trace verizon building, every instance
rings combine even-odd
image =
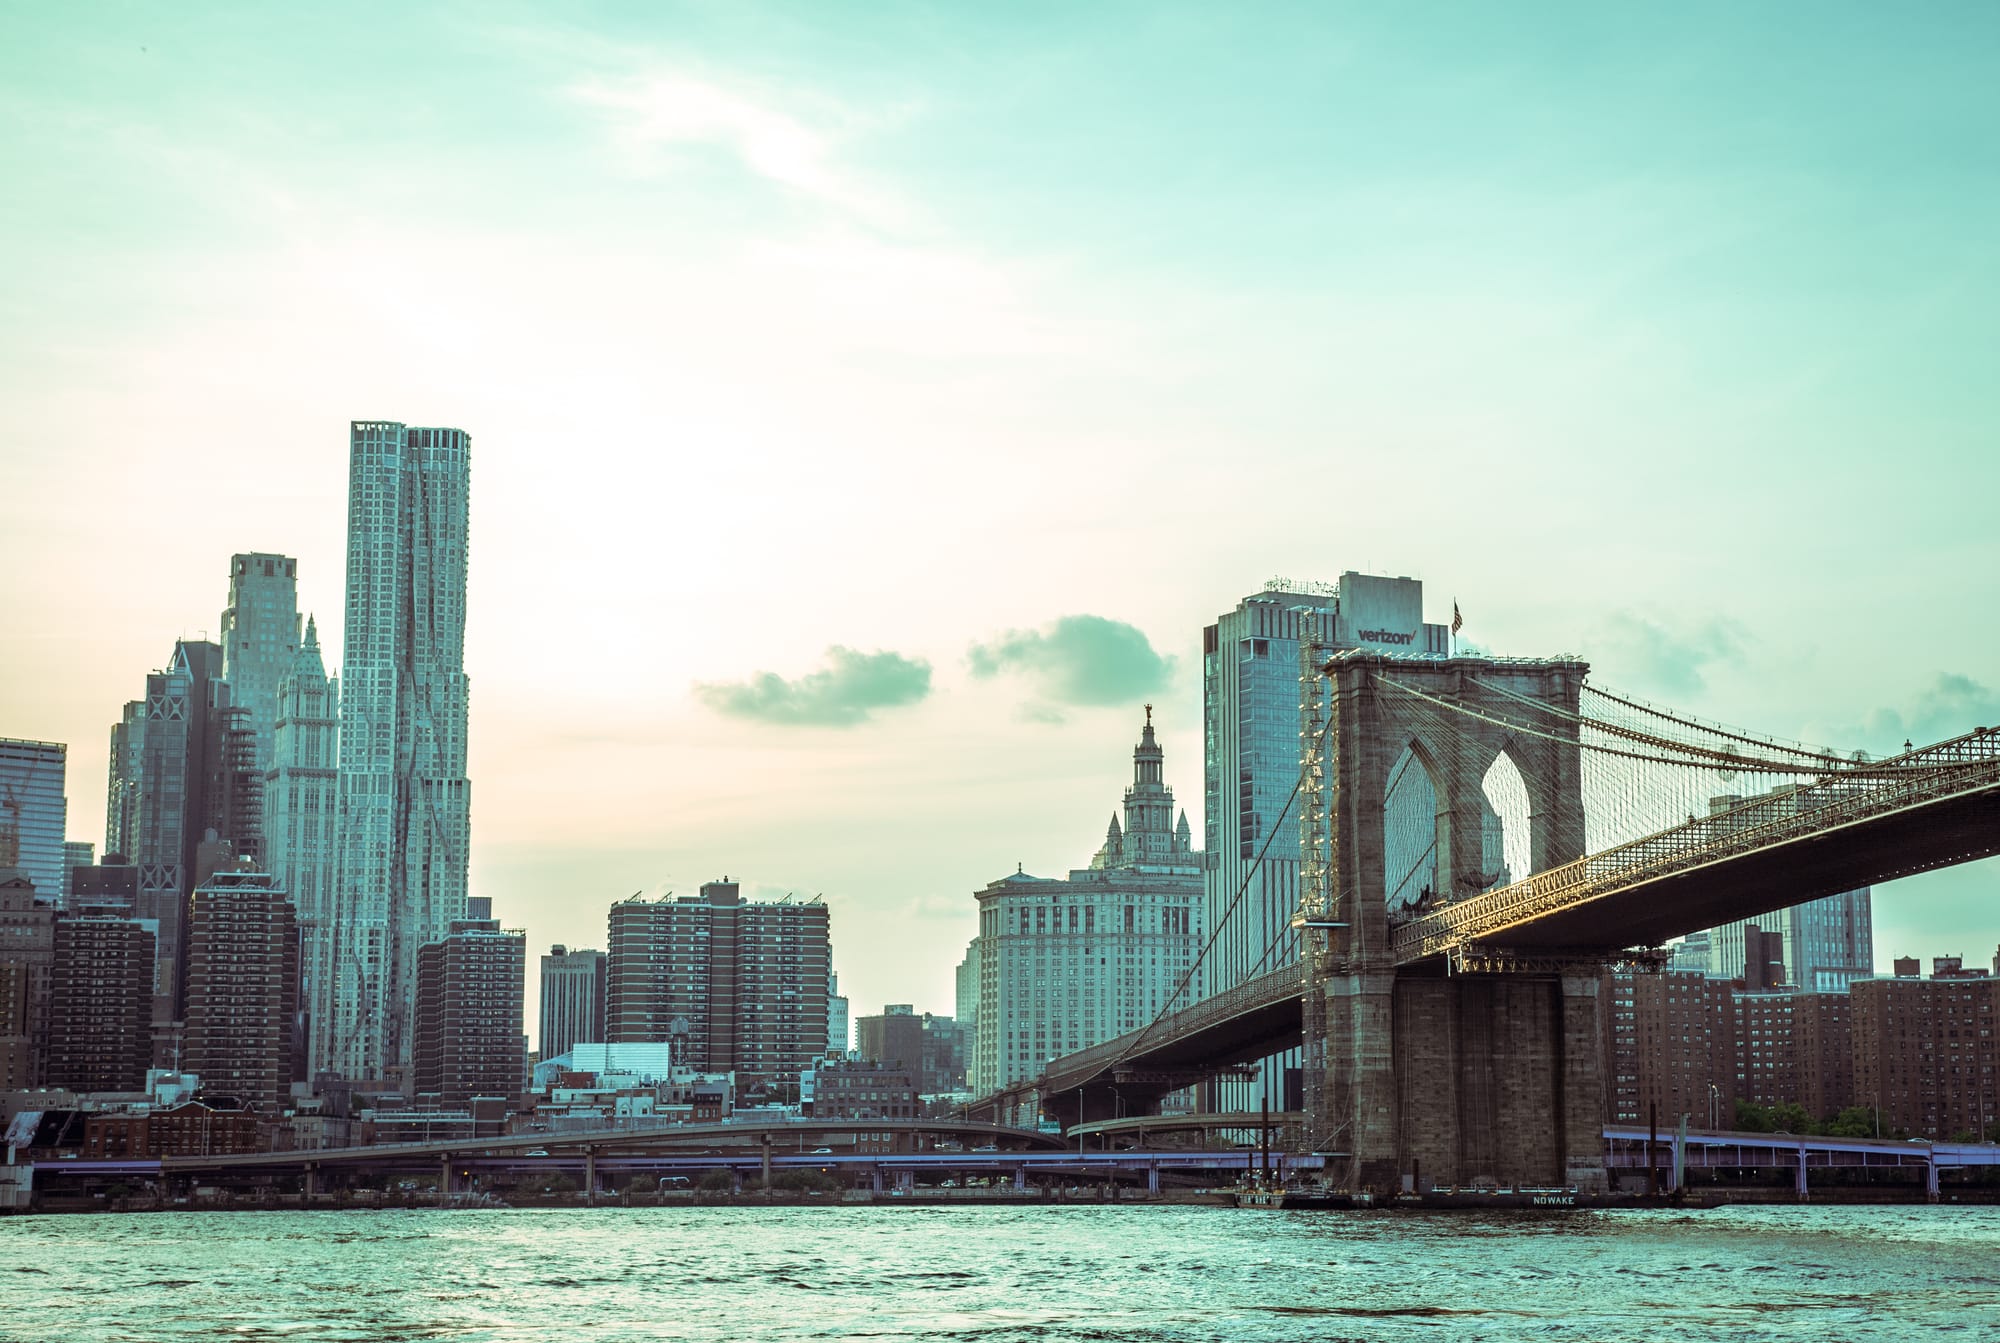
[[[739,884],[726,879],[703,884],[698,895],[625,900],[611,906],[608,923],[608,1041],[674,1043],[675,1062],[705,1072],[737,1071],[741,1083],[794,1076],[827,1050],[831,960],[828,909],[821,901],[748,902],[742,899]]]
[[[1318,618],[1322,637],[1337,648],[1366,648],[1392,655],[1443,656],[1450,652],[1450,628],[1424,621],[1421,581],[1346,572],[1335,585],[1274,578],[1203,631],[1203,673],[1205,722],[1203,867],[1205,922],[1216,938],[1204,964],[1205,992],[1218,993],[1298,959],[1297,936],[1288,925],[1299,901],[1299,817],[1291,798],[1299,773],[1299,645],[1302,619]],[[1221,1081],[1215,1108],[1254,1111],[1268,1092],[1274,1106],[1290,1107],[1299,1061],[1295,1049],[1266,1062],[1255,1081]],[[1430,786],[1421,770],[1396,772],[1405,790],[1390,799],[1394,808],[1434,824],[1435,799],[1423,796]],[[1425,883],[1420,867],[1430,836],[1418,840],[1410,827],[1390,826],[1392,850],[1398,834],[1410,830],[1410,853],[1390,852],[1389,863],[1415,896]]]

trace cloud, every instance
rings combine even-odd
[[[1955,737],[1979,727],[2000,726],[2000,693],[1964,674],[1940,672],[1933,682],[1902,708],[1880,707],[1867,717],[1859,733],[1864,742],[1885,751],[1897,750],[1905,739],[1920,747]]]
[[[1719,618],[1677,629],[1624,611],[1607,618],[1590,645],[1590,657],[1596,668],[1606,672],[1613,681],[1670,694],[1694,694],[1706,689],[1705,673],[1716,667],[1741,664],[1748,639],[1741,625]]]
[[[836,645],[827,651],[828,668],[789,680],[771,672],[761,672],[742,682],[697,683],[694,693],[700,701],[720,714],[752,721],[788,725],[850,727],[865,721],[875,710],[915,703],[927,697],[931,689],[930,663],[889,651],[864,653]]]
[[[1173,659],[1155,652],[1145,634],[1133,625],[1093,615],[1067,615],[1040,630],[1011,630],[970,650],[969,663],[974,677],[988,678],[1015,671],[1031,677],[1044,697],[1062,704],[1085,706],[1122,704],[1165,687],[1172,675]]]
[[[865,218],[888,221],[902,210],[838,163],[835,151],[841,136],[828,127],[846,126],[855,119],[837,105],[816,106],[810,120],[785,108],[776,96],[678,73],[655,73],[635,78],[585,81],[568,89],[571,97],[607,117],[615,144],[642,170],[679,151],[719,147],[751,174],[799,194]]]

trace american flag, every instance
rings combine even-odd
[[[1451,626],[1451,632],[1455,635],[1459,632],[1463,625],[1463,621],[1458,604],[1454,600],[1453,614],[1453,618]]]

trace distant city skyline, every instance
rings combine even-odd
[[[748,895],[826,895],[842,986],[855,1003],[946,1009],[981,887],[1015,868],[1063,869],[1147,700],[1174,760],[1202,754],[1201,629],[1273,574],[1331,582],[1348,569],[1425,579],[1426,617],[1499,654],[1581,654],[1604,683],[1754,730],[1877,752],[2000,719],[2000,631],[1987,620],[2000,568],[1990,346],[2000,188],[1983,169],[2000,99],[1988,68],[2000,15],[1980,6],[1895,26],[1862,7],[1710,7],[1664,15],[1556,5],[1539,15],[1100,9],[1049,26],[1021,13],[686,8],[502,22],[474,11],[297,14],[273,31],[197,4],[166,13],[24,12],[0,50],[14,125],[0,157],[27,210],[0,222],[21,266],[0,280],[0,497],[20,501],[0,603],[0,734],[68,744],[68,839],[101,840],[108,728],[178,638],[221,641],[219,579],[232,554],[295,556],[299,615],[316,613],[329,671],[342,665],[347,423],[375,414],[466,427],[480,437],[463,665],[477,678],[469,882],[536,946],[599,945],[610,901],[740,873]],[[1875,888],[1877,954],[1989,956],[2000,935],[2000,862]]]

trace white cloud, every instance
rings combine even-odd
[[[869,220],[888,224],[906,217],[906,210],[838,161],[837,151],[843,139],[860,121],[837,104],[817,103],[812,119],[782,105],[782,99],[682,74],[654,74],[622,79],[591,79],[570,87],[569,96],[606,116],[614,142],[638,171],[654,171],[677,151],[702,147],[722,148],[754,175],[799,194]]]

